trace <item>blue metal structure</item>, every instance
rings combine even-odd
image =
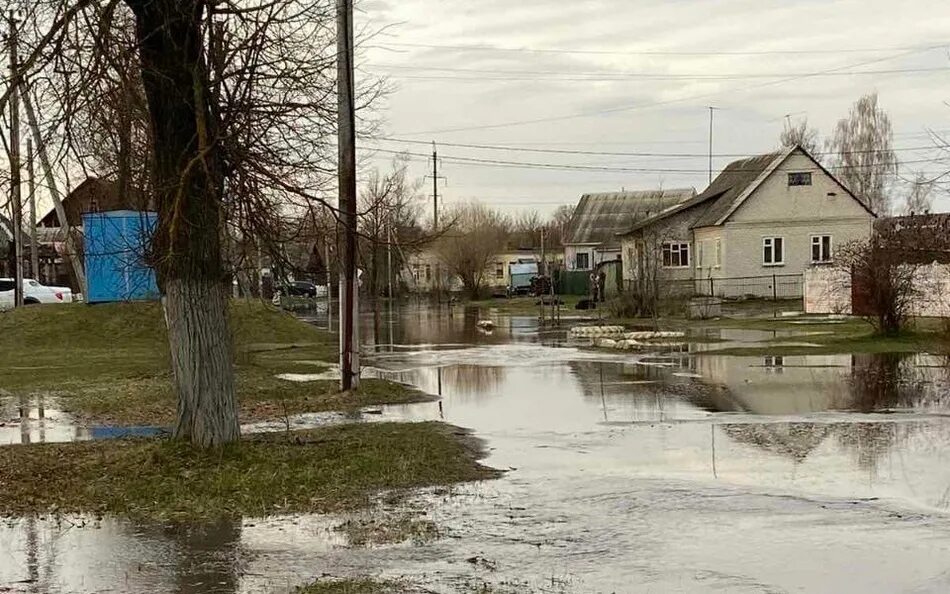
[[[88,288],[85,298],[88,303],[97,303],[140,300],[158,300],[159,293],[154,272],[146,263],[145,256],[150,237],[156,225],[157,213],[125,210],[107,212],[87,213],[83,215],[85,264]]]

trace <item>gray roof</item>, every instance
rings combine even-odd
[[[705,210],[693,224],[693,228],[717,225],[722,217],[726,216],[736,202],[751,186],[756,185],[762,175],[779,159],[784,160],[794,149],[784,149],[779,151],[735,161],[731,163],[717,176],[706,190],[697,197],[697,201],[711,201]]]
[[[690,199],[696,195],[695,188],[681,189],[638,191],[611,193],[587,194],[583,195],[572,216],[569,227],[567,244],[583,244],[619,246],[618,234],[627,231],[637,222],[651,217],[667,209]]]
[[[689,228],[696,228],[719,225],[770,175],[794,152],[800,151],[810,158],[819,169],[834,180],[854,199],[871,214],[875,216],[865,203],[857,198],[811,155],[801,147],[789,147],[770,153],[738,160],[731,163],[716,177],[707,189],[693,198],[675,205],[663,211],[641,220],[622,232],[623,235],[635,232],[672,215],[690,209],[695,209],[695,219]]]

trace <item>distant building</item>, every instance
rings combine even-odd
[[[634,282],[654,270],[665,281],[682,281],[691,292],[705,292],[706,286],[713,286],[716,294],[726,296],[749,294],[773,295],[773,282],[739,282],[743,279],[801,275],[808,267],[832,264],[836,246],[869,238],[876,215],[803,148],[794,147],[776,152],[736,161],[728,165],[704,192],[633,224],[622,235],[625,282]],[[797,278],[794,288],[800,297],[801,278]]]
[[[564,244],[564,263],[567,270],[572,271],[592,270],[601,262],[620,259],[621,253],[621,240],[619,236],[637,223],[693,198],[696,194],[694,188],[683,189],[638,191],[591,194],[584,194],[574,211],[568,227]]]
[[[145,205],[140,193],[132,192],[127,196],[120,196],[118,186],[115,182],[99,178],[89,177],[69,193],[62,201],[74,248],[81,252],[83,243],[82,232],[82,215],[89,213],[123,210],[140,210]],[[57,212],[53,208],[37,222],[38,250],[40,263],[39,280],[44,283],[71,287],[74,292],[82,292],[68,258],[66,231],[61,227]]]
[[[120,210],[142,210],[145,206],[139,193],[133,192],[126,196],[120,196],[118,184],[112,181],[94,177],[89,177],[69,193],[62,201],[69,227],[82,227],[82,215],[87,213]],[[55,208],[38,221],[38,227],[51,228],[57,228],[61,226]]]

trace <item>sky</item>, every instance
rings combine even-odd
[[[438,142],[444,206],[475,199],[511,213],[533,209],[545,216],[560,204],[574,204],[583,193],[636,189],[695,187],[699,192],[708,184],[709,107],[713,107],[713,170],[718,170],[736,158],[775,150],[784,123],[805,118],[826,138],[860,95],[875,91],[890,116],[902,175],[910,179],[917,170],[936,175],[950,168],[936,161],[930,131],[950,133],[950,4],[943,0],[715,0],[574,0],[364,0],[357,3],[356,26],[362,37],[357,78],[387,77],[393,90],[378,107],[383,124],[375,138],[360,139],[359,148],[368,161],[385,170],[396,151],[412,153],[411,174],[419,178],[431,172],[431,141]],[[934,209],[950,211],[950,198],[940,195]],[[502,150],[452,145],[475,145],[518,149]],[[431,195],[431,180],[425,180],[424,192]]]

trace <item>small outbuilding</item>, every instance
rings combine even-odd
[[[88,286],[86,301],[92,303],[150,300],[157,300],[159,296],[155,273],[147,263],[146,255],[157,220],[156,213],[128,210],[106,212],[91,212],[83,214],[85,266]]]

